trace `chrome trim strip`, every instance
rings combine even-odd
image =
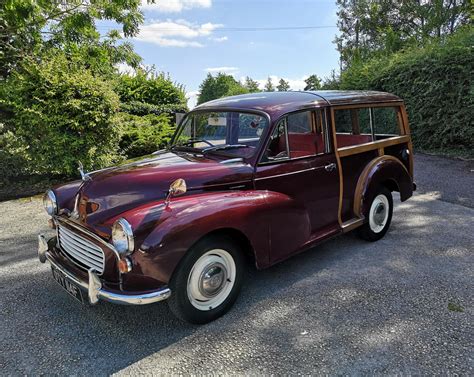
[[[243,158],[231,158],[233,159],[224,160],[219,163],[221,164],[225,164],[234,163],[243,162]]]
[[[321,167],[314,167],[297,171],[286,173],[279,174],[275,175],[268,176],[256,178],[253,180],[257,181],[267,179],[280,177],[297,174],[309,171],[312,171],[324,168],[324,166],[319,166]]]
[[[50,264],[63,273],[68,279],[88,292],[88,298],[90,303],[93,304],[97,303],[99,299],[102,300],[118,304],[131,305],[142,305],[149,304],[164,300],[170,297],[171,293],[170,289],[166,287],[159,289],[155,291],[141,294],[130,295],[120,294],[103,289],[100,280],[93,270],[88,270],[89,278],[89,283],[81,281],[63,267],[58,264],[50,252],[46,252],[46,257]]]

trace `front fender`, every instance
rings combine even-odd
[[[359,178],[356,188],[354,202],[354,213],[361,217],[367,214],[373,198],[377,193],[380,187],[384,185],[393,190],[399,191],[401,202],[406,200],[413,195],[413,181],[411,176],[405,166],[396,158],[392,156],[385,155],[377,158],[370,162],[364,170]]]
[[[309,218],[306,210],[296,205],[295,201],[283,194],[264,190],[249,190],[251,191],[206,193],[173,199],[167,208],[163,208],[160,218],[155,227],[142,242],[140,249],[133,254],[134,261],[137,271],[167,284],[179,262],[188,250],[205,235],[217,230],[230,229],[238,231],[246,237],[251,245],[255,256],[257,267],[263,268],[269,265],[270,257],[270,251],[278,253],[279,248],[296,249],[309,238],[310,227]],[[286,244],[282,245],[279,239],[286,239]],[[275,240],[274,245],[270,240]],[[272,232],[277,234],[272,236]]]

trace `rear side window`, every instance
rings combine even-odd
[[[373,116],[374,132],[377,140],[383,139],[383,138],[396,136],[400,135],[401,125],[401,116],[399,113],[399,107],[379,107],[377,108],[373,108]]]
[[[336,136],[338,148],[367,143],[373,141],[371,127],[371,116],[369,108],[356,108],[352,109],[345,109],[334,111],[335,117]]]
[[[311,120],[311,112],[301,112],[299,113],[291,114],[287,117],[288,129],[288,133],[306,134],[311,133],[312,129]]]

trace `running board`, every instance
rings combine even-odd
[[[348,220],[341,225],[343,232],[348,232],[362,225],[364,221],[364,218],[360,218],[359,217]]]

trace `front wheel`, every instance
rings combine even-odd
[[[372,242],[381,239],[389,229],[393,212],[393,200],[391,192],[386,187],[382,187],[372,200],[368,215],[368,221],[358,229],[358,233],[361,238]]]
[[[168,301],[171,310],[178,318],[191,323],[201,324],[209,322],[219,317],[227,312],[236,300],[242,284],[243,264],[242,252],[229,237],[218,236],[203,239],[191,248],[180,264],[170,283],[170,287],[172,294]]]

